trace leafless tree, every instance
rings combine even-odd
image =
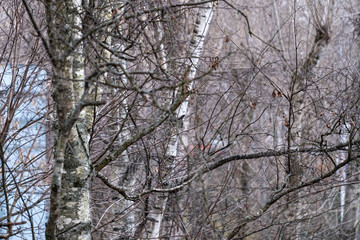
[[[358,52],[358,7],[356,1],[310,1],[300,0],[234,1],[228,0],[168,1],[164,0],[106,1],[85,0],[45,1],[8,1],[3,23],[11,25],[2,42],[2,92],[6,98],[1,104],[2,213],[1,223],[5,230],[4,238],[17,234],[15,216],[28,218],[33,239],[37,237],[28,202],[30,190],[39,189],[40,197],[31,204],[36,209],[47,191],[41,187],[51,165],[52,181],[50,185],[49,216],[46,226],[46,239],[242,239],[246,238],[263,239],[355,238],[359,233],[358,168],[359,123],[358,110],[359,95]],[[12,121],[32,102],[38,102],[44,97],[24,124]],[[41,145],[38,156],[29,157],[35,147],[31,142],[52,143],[53,152],[49,155],[46,144]],[[20,159],[20,152],[28,162],[12,162],[12,154]],[[6,80],[6,69],[12,69],[11,85]],[[52,127],[45,140],[46,125],[50,118]],[[35,127],[40,130],[35,134],[22,135]],[[41,173],[31,176],[26,173],[37,170]],[[45,52],[46,61],[36,53]],[[52,100],[46,98],[51,90]]]
[[[31,34],[32,26],[24,16],[25,10],[23,6],[18,4],[14,1],[2,1],[0,18],[1,24],[0,86],[0,158],[1,162],[0,213],[0,239],[39,239],[43,238],[45,220],[47,216],[45,199],[48,191],[47,181],[50,169],[46,157],[50,155],[50,151],[46,142],[46,135],[49,128],[48,124],[50,108],[48,107],[49,91],[40,40]]]

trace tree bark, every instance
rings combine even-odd
[[[199,59],[201,56],[206,36],[207,36],[214,11],[213,3],[206,3],[199,11],[194,25],[193,36],[190,42],[190,47],[189,51],[190,57],[188,65],[189,70],[186,76],[185,85],[186,91],[192,91],[194,83],[193,79],[195,78],[197,70]],[[166,153],[168,160],[169,168],[174,169],[176,165],[176,159],[178,156],[178,145],[181,138],[183,144],[186,146],[188,141],[185,136],[182,137],[179,133],[186,130],[188,118],[187,119],[189,104],[189,97],[187,97],[183,103],[179,107],[176,112],[176,119],[182,118],[183,124],[177,124],[172,130],[170,141],[167,148]],[[151,214],[151,218],[154,222],[151,234],[151,239],[160,239],[163,224],[164,216],[169,198],[169,193],[165,193],[160,196],[155,197],[156,204],[155,211]],[[164,56],[165,54],[161,53],[162,61],[165,61]],[[162,65],[166,68],[167,64]]]
[[[53,59],[53,97],[56,110],[56,130],[54,156],[55,163],[51,187],[50,208],[50,214],[46,230],[46,239],[91,239],[91,227],[89,201],[90,162],[89,157],[89,130],[87,126],[85,109],[88,90],[85,86],[85,75],[83,49],[81,41],[82,35],[82,20],[80,16],[83,11],[81,1],[70,0],[57,2],[46,2],[49,44]]]

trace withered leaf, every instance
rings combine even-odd
[[[285,126],[288,127],[289,127],[289,121],[288,123],[287,119],[285,119]]]
[[[276,89],[274,89],[272,93],[272,97],[275,98],[276,98]]]
[[[115,17],[118,13],[118,9],[117,8],[113,8],[112,11],[112,17]]]

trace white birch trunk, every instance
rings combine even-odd
[[[214,10],[213,3],[207,3],[199,10],[193,32],[194,34],[190,43],[190,60],[189,65],[190,67],[188,75],[189,84],[187,87],[190,92],[193,88],[193,79],[195,78],[199,60],[203,49],[204,44],[209,28],[213,15]],[[159,212],[151,214],[154,221],[154,225],[152,230],[151,237],[153,239],[159,239],[162,227],[165,209],[169,198],[168,194],[164,194],[161,200],[159,197],[160,203],[158,209]],[[187,138],[183,137],[178,133],[178,129],[174,128],[172,134],[167,150],[166,155],[170,159],[172,159],[171,169],[174,169],[176,162],[176,158],[178,155],[178,145],[181,138],[184,145],[188,144],[187,143]],[[177,118],[184,116],[184,121],[183,130],[187,130],[185,129],[188,125],[186,116],[188,111],[189,103],[189,96],[180,106],[176,112]],[[165,63],[163,67],[168,67]]]
[[[149,214],[149,219],[150,219],[155,222],[154,223],[151,233],[151,238],[159,239],[160,235],[161,225],[162,225],[164,212],[165,211],[168,198],[167,194],[163,195],[165,196],[155,196],[154,199],[154,204],[155,204],[154,208],[155,210]],[[167,56],[165,48],[163,41],[164,35],[164,31],[163,26],[161,22],[158,22],[156,26],[157,40],[161,42],[159,48],[159,53],[160,57],[159,62],[161,70],[166,74],[170,71],[169,70]],[[169,156],[168,154],[167,152],[167,156]]]
[[[89,188],[90,163],[89,156],[89,134],[86,124],[86,116],[85,111],[80,103],[84,100],[84,83],[85,75],[84,66],[83,45],[79,44],[64,61],[53,66],[54,78],[54,100],[57,111],[57,121],[59,125],[55,147],[55,163],[52,183],[52,187],[50,207],[50,216],[47,225],[47,231],[46,235],[47,239],[53,239],[82,240],[91,239],[91,226],[90,211]],[[64,34],[63,39],[68,40],[68,44],[71,45],[82,37],[82,21],[80,16],[82,9],[81,1],[74,0],[60,3],[58,9],[59,17],[54,20],[56,22],[50,24],[58,28],[51,30]],[[69,48],[68,45],[61,42],[55,37],[51,46],[53,51],[59,59]],[[46,14],[53,14],[53,8],[49,8],[52,10]],[[53,32],[49,32],[50,37],[54,37]],[[59,16],[65,16],[68,18],[62,18]],[[59,28],[69,29],[67,31]],[[74,111],[79,108],[81,111]]]
[[[355,161],[350,164],[346,165],[339,173],[340,181],[343,184],[340,188],[340,224],[342,224],[342,229],[346,235],[356,240],[360,239],[359,226],[359,212],[360,204],[358,198],[360,194],[360,188],[355,184],[349,184],[349,179],[353,182],[358,182],[360,177],[356,174],[359,168],[359,164]],[[350,141],[352,137],[354,129],[349,122],[345,122],[342,126],[341,143],[346,143]],[[347,160],[349,156],[350,149],[346,148],[346,151],[342,152],[337,160],[340,163]]]
[[[122,233],[129,236],[133,236],[135,228],[135,214],[132,208],[133,202],[128,200],[124,199],[120,201],[120,207],[123,209],[127,209],[125,212],[121,211],[124,216],[121,225],[119,228]],[[127,112],[128,103],[126,97],[122,102],[122,103],[119,109],[119,114],[118,112],[120,122],[125,121]],[[130,132],[126,124],[125,124],[119,135],[120,141],[118,142],[128,141],[130,134]],[[124,168],[129,167],[130,161],[127,149],[121,155],[121,162]],[[135,176],[130,176],[130,178],[126,185],[130,186],[129,187],[131,195],[132,194],[131,190],[133,185],[135,184]],[[117,177],[123,174],[124,169],[116,169],[115,172]],[[125,75],[122,75],[121,80],[125,87],[128,81]],[[126,60],[120,60],[121,64],[126,72]],[[121,52],[123,49],[123,45],[117,46]],[[120,131],[120,127],[118,123],[117,130]],[[123,185],[124,183],[122,182],[118,185]]]
[[[57,239],[78,239],[80,240],[91,239],[90,199],[89,184],[90,167],[89,150],[89,143],[90,137],[86,119],[86,112],[84,108],[79,114],[78,118],[71,130],[65,154],[64,170],[62,179],[63,183],[62,190],[62,203],[60,215],[57,224],[58,232],[62,232]],[[73,79],[73,96],[71,96],[74,102],[74,106],[79,104],[84,93],[84,86],[85,74],[84,65],[83,46],[81,43],[73,53],[74,55],[72,71],[73,75],[71,79]],[[74,42],[82,37],[81,28],[82,30],[82,21],[80,15],[82,11],[81,1],[78,0],[71,3],[75,13],[73,17],[74,24],[73,35]]]
[[[340,188],[340,223],[343,223],[344,221],[345,210],[346,192],[347,173],[346,171],[347,166],[344,166],[343,168],[339,170],[340,181],[343,185]],[[342,126],[341,143],[346,143],[349,139],[349,135],[345,125]],[[347,156],[347,152],[342,152],[344,153],[341,153],[339,158],[336,159],[338,164],[346,160]]]
[[[214,11],[213,3],[207,3],[203,8],[199,10],[198,16],[196,22],[193,33],[194,33],[193,37],[190,43],[190,60],[189,64],[190,68],[188,75],[189,83],[188,90],[192,91],[194,82],[192,80],[195,78],[199,60],[202,52],[205,39],[206,35],[207,35]],[[167,156],[177,157],[177,153],[179,138],[179,134],[173,134],[172,138],[168,147]],[[177,111],[177,117],[186,116],[188,110],[189,100],[189,96],[180,106]],[[185,140],[184,144],[188,143]]]
[[[122,223],[119,227],[120,230],[124,236],[129,236],[134,236],[135,226],[135,214],[132,208],[133,202],[128,200],[123,199],[120,202],[122,209],[126,209],[126,211],[121,211],[124,215]],[[121,103],[121,105],[118,110],[120,112],[118,113],[120,122],[122,122],[126,120],[127,113],[128,109],[128,102],[126,97]],[[120,139],[120,143],[128,140],[131,133],[130,132],[126,124],[125,124],[119,135]],[[121,155],[121,160],[124,166],[125,167],[129,167],[130,161],[127,149]],[[127,71],[127,63],[125,59],[113,59],[113,61],[119,62],[124,70]],[[122,45],[120,41],[116,43],[113,43],[116,51],[121,52],[124,50],[124,45]],[[130,185],[129,189],[132,189],[132,187],[135,183],[135,176],[130,176],[130,178],[126,185]],[[128,86],[128,80],[124,73],[121,77],[121,81],[123,86]],[[122,169],[118,169],[114,172],[118,172],[120,177],[122,171],[119,171]],[[117,124],[117,130],[120,131],[120,124]],[[121,26],[119,26],[119,31],[122,32]],[[122,11],[125,9],[121,6]],[[121,182],[119,185],[125,184]],[[114,55],[113,58],[117,58]],[[130,191],[131,195],[132,194],[131,190]],[[114,83],[115,85],[118,83]]]

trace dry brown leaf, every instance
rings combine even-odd
[[[275,98],[276,98],[276,89],[274,89],[272,93],[272,97]]]
[[[289,127],[289,123],[287,119],[285,119],[285,126],[288,127]]]

